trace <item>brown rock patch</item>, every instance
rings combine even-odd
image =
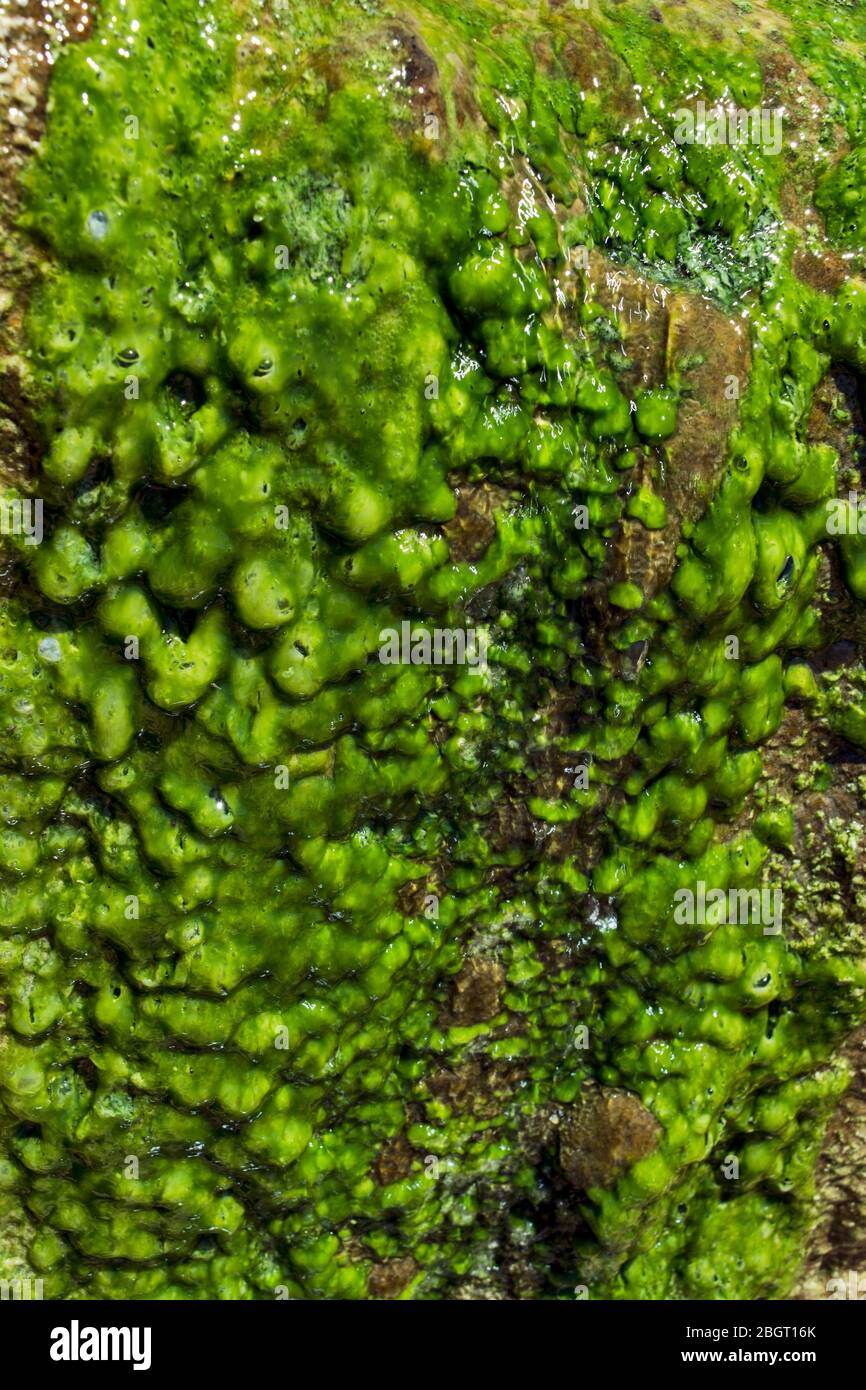
[[[661,1131],[659,1122],[634,1094],[616,1088],[592,1087],[586,1091],[580,1102],[563,1116],[560,1122],[560,1165],[569,1182],[576,1188],[584,1191],[592,1187],[609,1187],[619,1176],[656,1147]]]

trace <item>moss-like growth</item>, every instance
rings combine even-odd
[[[551,1297],[774,1298],[789,1291],[813,1216],[814,1166],[825,1125],[847,1081],[838,1048],[866,1012],[864,943],[832,919],[790,933],[778,873],[793,837],[785,805],[761,803],[762,747],[777,732],[788,700],[816,699],[839,736],[863,744],[863,708],[836,702],[802,664],[823,640],[814,602],[824,556],[839,550],[853,595],[861,597],[866,539],[826,524],[841,480],[836,449],[810,436],[813,402],[832,367],[866,371],[866,287],[805,215],[817,181],[830,235],[857,241],[847,169],[831,166],[836,121],[860,159],[858,15],[788,0],[721,46],[705,10],[660,24],[638,4],[567,8],[415,0],[398,8],[104,0],[94,36],[60,55],[46,137],[27,174],[25,229],[49,249],[27,325],[28,390],[42,462],[5,500],[41,503],[44,536],[8,526],[16,576],[0,641],[0,928],[7,1029],[0,1050],[1,1176],[50,1297]],[[679,130],[698,89],[706,104],[787,111],[788,143],[687,140]],[[464,659],[432,661],[423,634],[437,630]]]

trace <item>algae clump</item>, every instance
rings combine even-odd
[[[831,556],[860,598],[866,540],[828,531],[828,507],[845,482],[837,448],[811,431],[814,402],[829,373],[866,371],[858,89],[866,27],[857,12],[787,0],[720,36],[706,6],[660,23],[639,4],[594,4],[590,12],[478,0],[317,6],[104,0],[92,35],[64,49],[52,74],[46,134],[24,177],[22,230],[42,249],[43,275],[27,314],[25,397],[39,464],[6,488],[4,516],[41,517],[41,537],[9,525],[10,575],[0,648],[0,947],[6,1027],[0,1047],[0,1179],[48,1296],[63,1298],[574,1298],[773,1298],[789,1293],[814,1217],[814,1169],[824,1130],[848,1079],[839,1048],[866,1015],[864,944],[827,919],[804,933],[762,914],[769,862],[792,841],[786,809],[761,806],[762,752],[791,700],[820,697],[803,664],[824,642],[815,596]],[[678,141],[676,112],[706,103],[786,112],[781,150],[753,141]],[[380,661],[383,635],[408,625],[481,641],[483,662]],[[862,729],[829,695],[827,718],[858,742]],[[678,913],[685,892],[707,910]]]

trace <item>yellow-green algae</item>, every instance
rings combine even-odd
[[[862,239],[861,18],[848,5],[779,4],[780,36],[829,102],[812,171],[829,233],[853,258],[837,288],[814,289],[791,271],[803,233],[782,212],[784,162],[755,147],[676,146],[672,111],[697,96],[760,106],[767,80],[745,30],[726,47],[659,24],[647,6],[507,7],[486,1],[278,6],[107,0],[92,38],[62,53],[52,83],[47,135],[27,178],[26,227],[46,250],[45,279],[28,319],[31,389],[45,452],[29,490],[45,502],[45,541],[32,548],[21,537],[0,647],[2,957],[7,1028],[0,1053],[4,1185],[31,1225],[30,1260],[53,1298],[445,1297],[462,1290],[532,1297],[752,1298],[785,1295],[809,1228],[815,1153],[846,1076],[833,1051],[865,1013],[863,951],[763,934],[761,925],[686,927],[673,920],[680,886],[750,887],[785,830],[768,814],[733,836],[725,830],[762,776],[759,751],[800,682],[785,661],[821,640],[812,609],[836,455],[805,437],[814,390],[833,363],[866,370],[866,287],[856,276]],[[609,584],[608,643],[600,655],[584,598],[601,580],[620,516],[663,528],[665,503],[630,475],[649,456],[663,469],[685,387],[681,365],[632,401],[619,384],[619,332],[573,252],[593,246],[665,286],[691,286],[748,324],[754,354],[724,472],[696,525],[685,522],[671,586],[649,597],[630,579]],[[589,1079],[636,1093],[662,1126],[659,1146],[606,1188],[564,1193],[553,1136]],[[492,642],[487,672],[379,664],[379,632],[408,618],[442,626],[482,623]],[[505,983],[488,1018],[449,1016],[448,981],[469,956],[499,961]],[[495,532],[478,554],[451,554],[457,485],[498,487]],[[852,592],[866,598],[866,545],[849,536],[839,546]],[[583,80],[593,28],[615,66],[597,86]],[[831,159],[840,126],[851,151]]]

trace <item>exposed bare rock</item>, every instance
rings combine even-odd
[[[410,1144],[404,1132],[402,1132],[384,1144],[377,1157],[374,1167],[374,1175],[379,1185],[386,1186],[403,1179],[408,1176],[417,1153]]]
[[[488,482],[476,484],[462,483],[455,487],[456,512],[454,516],[444,525],[443,530],[448,541],[452,560],[456,562],[471,561],[484,554],[496,531],[495,514],[508,500],[511,495],[507,489]]]
[[[470,956],[452,982],[450,991],[448,1025],[469,1026],[491,1019],[499,1012],[501,997],[505,987],[505,973],[501,964],[496,960],[484,957]]]
[[[738,398],[746,392],[750,370],[750,343],[741,321],[726,315],[703,296],[670,291],[632,272],[610,267],[595,270],[598,298],[615,314],[623,339],[623,351],[630,365],[622,374],[623,389],[633,391],[659,385],[678,373],[684,387],[678,413],[677,430],[664,450],[648,451],[634,476],[635,489],[646,483],[666,503],[668,524],[658,530],[649,530],[640,521],[624,518],[613,548],[607,582],[632,581],[650,598],[666,586],[673,573],[683,523],[700,519],[723,474],[727,459],[728,438],[737,420]]]
[[[845,1048],[845,1055],[854,1070],[852,1085],[843,1097],[828,1131],[817,1175],[818,1204],[820,1217],[811,1241],[809,1253],[794,1296],[805,1301],[866,1295],[866,1166],[862,1160],[866,1149],[866,1030],[860,1030]]]
[[[518,1064],[502,1062],[485,1065],[481,1059],[473,1059],[452,1070],[439,1071],[426,1082],[432,1094],[458,1112],[470,1112],[479,1117],[492,1116],[498,1112],[502,1096],[514,1090],[522,1075],[522,1069]]]
[[[564,1113],[560,1121],[559,1157],[562,1169],[569,1182],[578,1190],[610,1186],[616,1178],[655,1148],[661,1131],[659,1123],[635,1095],[617,1088],[591,1087],[585,1091],[579,1103]]]
[[[373,1298],[390,1299],[397,1297],[411,1282],[417,1270],[416,1261],[410,1256],[389,1259],[373,1265],[368,1278],[368,1291]]]

